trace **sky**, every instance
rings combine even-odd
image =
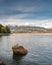
[[[2,24],[7,25],[5,24],[9,25],[7,24],[14,25],[27,25],[36,26],[40,26],[48,28],[52,28],[52,0],[0,0],[0,24]]]

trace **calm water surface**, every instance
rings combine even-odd
[[[0,59],[4,61],[6,64],[7,65],[52,65],[52,34],[12,34],[9,36],[0,36]],[[12,46],[16,44],[18,44],[23,46],[28,50],[28,54],[25,56],[19,58],[21,59],[17,60],[15,59],[12,52]]]

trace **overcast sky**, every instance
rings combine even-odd
[[[9,24],[16,25],[14,24],[19,25],[36,25],[46,27],[52,27],[52,0],[0,0],[0,23],[5,24]]]

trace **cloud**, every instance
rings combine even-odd
[[[7,19],[5,20],[10,19],[23,19],[27,17],[31,17],[33,15],[29,14],[16,14],[14,15],[9,15],[5,16],[5,15],[0,17],[1,21],[3,19]]]
[[[51,19],[45,20],[30,20],[18,19],[2,19],[1,21],[0,19],[0,23],[4,24],[5,25],[20,25],[18,26],[23,25],[35,26],[39,26],[47,28],[52,28],[52,19],[50,20]]]
[[[40,3],[39,0],[35,1],[37,0],[30,0],[26,1],[22,0],[23,1],[19,0],[21,1],[17,0],[1,0],[3,1],[2,5],[0,2],[0,12],[4,14],[8,14],[6,13],[11,14],[12,14],[21,13],[19,12],[24,13],[35,13],[33,14],[45,11],[50,11],[51,10],[52,12],[52,8],[50,4],[52,3],[49,4],[49,2],[46,3],[46,1],[40,0]],[[7,1],[8,1],[8,2],[7,3]],[[15,12],[16,12],[17,13],[15,13]]]
[[[15,18],[20,19],[21,18],[26,19],[30,18],[28,19],[49,19],[47,18],[51,19],[52,17],[52,2],[51,4],[52,0],[51,2],[47,0],[48,1],[42,0],[24,0],[26,1],[22,0],[0,0],[1,1],[3,2],[0,2],[0,19],[5,18]]]
[[[51,28],[52,22],[52,1],[50,0],[51,1],[47,0],[0,0],[0,23],[7,24],[11,24],[15,25],[13,24],[24,25],[22,24],[29,25],[36,25],[40,26],[49,27],[49,24]]]

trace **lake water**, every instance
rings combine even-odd
[[[6,63],[6,65],[52,65],[52,34],[12,34],[8,36],[0,36],[0,59],[3,60]],[[22,57],[20,57],[20,59],[17,57],[16,58],[13,56],[13,53],[12,53],[12,47],[13,45],[18,44],[24,46],[28,50],[28,54]],[[16,59],[17,58],[17,59]]]

